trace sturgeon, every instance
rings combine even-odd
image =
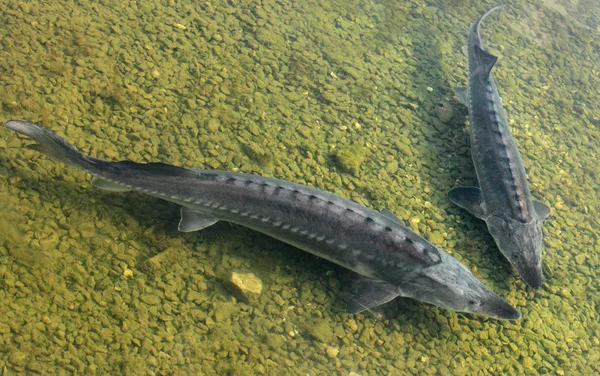
[[[498,58],[484,50],[479,30],[481,22],[491,13],[505,6],[497,5],[484,13],[476,23],[471,26],[466,47],[469,68],[468,87],[459,87],[454,90],[461,101],[468,106],[470,121],[470,145],[479,187],[458,187],[449,191],[448,196],[450,200],[476,217],[484,220],[498,248],[515,268],[528,285],[538,289],[542,284],[542,251],[543,239],[542,224],[551,211],[545,204],[532,199],[522,159],[508,124],[491,70]]]
[[[357,313],[388,302],[399,296],[412,298],[451,310],[477,314],[502,319],[516,320],[521,316],[510,304],[488,289],[461,263],[403,225],[397,217],[387,211],[377,212],[351,201],[314,188],[281,180],[242,173],[184,168],[161,163],[141,164],[129,161],[111,162],[84,155],[52,131],[33,123],[11,120],[5,124],[6,128],[30,137],[38,143],[27,146],[63,163],[80,168],[94,176],[92,183],[95,187],[120,192],[133,190],[181,205],[181,219],[177,229],[184,232],[201,230],[219,221],[226,221],[244,226],[268,235],[351,270],[362,276],[353,287],[353,296],[347,306],[347,313]]]

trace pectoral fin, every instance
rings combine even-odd
[[[466,210],[476,217],[484,220],[486,215],[485,210],[485,205],[481,191],[478,187],[458,187],[448,191],[448,197],[453,203]]]
[[[181,207],[181,219],[178,226],[178,230],[182,232],[189,232],[198,231],[208,227],[216,223],[218,219],[211,217],[199,212],[197,212],[185,207]]]
[[[545,204],[539,201],[535,200],[533,200],[534,208],[537,215],[539,219],[544,220],[547,218],[550,213],[550,208]]]
[[[96,187],[97,188],[114,192],[125,192],[133,190],[132,188],[116,183],[103,179],[96,177],[94,177],[91,182],[92,186]]]
[[[357,281],[353,287],[353,298],[348,302],[346,312],[350,314],[356,314],[372,308],[386,303],[399,296],[398,290],[395,286],[383,281],[366,278]]]
[[[459,100],[463,105],[468,106],[468,101],[469,103],[468,96],[468,88],[465,86],[459,86],[454,88],[454,91]]]

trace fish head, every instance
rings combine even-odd
[[[520,313],[510,304],[489,289],[480,281],[463,265],[449,255],[442,254],[442,262],[424,269],[399,286],[400,295],[412,297],[440,307],[460,312],[482,315],[498,319],[515,320],[522,318]]]
[[[542,259],[543,237],[542,226],[543,220],[537,219],[527,222],[522,222],[503,218],[496,216],[490,216],[486,221],[487,226],[498,247],[503,254],[517,270],[520,275],[527,284],[536,289],[541,287],[543,278],[542,267]]]

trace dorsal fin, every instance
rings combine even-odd
[[[478,46],[474,46],[474,51],[479,61],[484,68],[486,72],[486,75],[489,76],[491,70],[497,61],[498,57],[489,53]]]
[[[483,68],[488,76],[492,68],[495,64],[498,58],[495,56],[483,50],[483,46],[480,34],[480,25],[483,20],[490,14],[495,11],[504,7],[504,3],[491,8],[482,15],[476,23],[472,25],[471,31],[468,44],[473,46],[473,52],[476,58]]]

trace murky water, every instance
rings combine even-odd
[[[372,313],[345,315],[353,274],[249,229],[222,223],[198,233],[178,233],[179,208],[138,193],[110,193],[92,188],[87,175],[22,147],[29,142],[4,129],[0,133],[0,257],[0,367],[5,375],[33,372],[45,374],[342,374],[591,374],[600,372],[599,279],[600,250],[598,186],[600,9],[595,2],[549,1],[535,5],[510,4],[485,22],[482,31],[488,50],[501,57],[494,72],[512,130],[525,162],[533,196],[553,208],[545,226],[545,284],[536,292],[526,286],[496,248],[483,223],[449,203],[445,194],[451,187],[475,183],[467,130],[467,112],[453,95],[453,87],[467,82],[466,58],[459,52],[469,26],[490,5],[458,0],[449,2],[367,1],[234,1],[117,1],[48,3],[13,1],[0,3],[0,120],[21,119],[42,123],[86,153],[109,160],[158,161],[183,166],[240,171],[276,177],[324,189],[378,210],[387,208],[418,232],[464,263],[478,278],[517,307],[524,317],[520,321],[506,322],[459,314],[407,299],[398,299]],[[232,273],[262,287],[260,293],[241,294],[232,288]]]

